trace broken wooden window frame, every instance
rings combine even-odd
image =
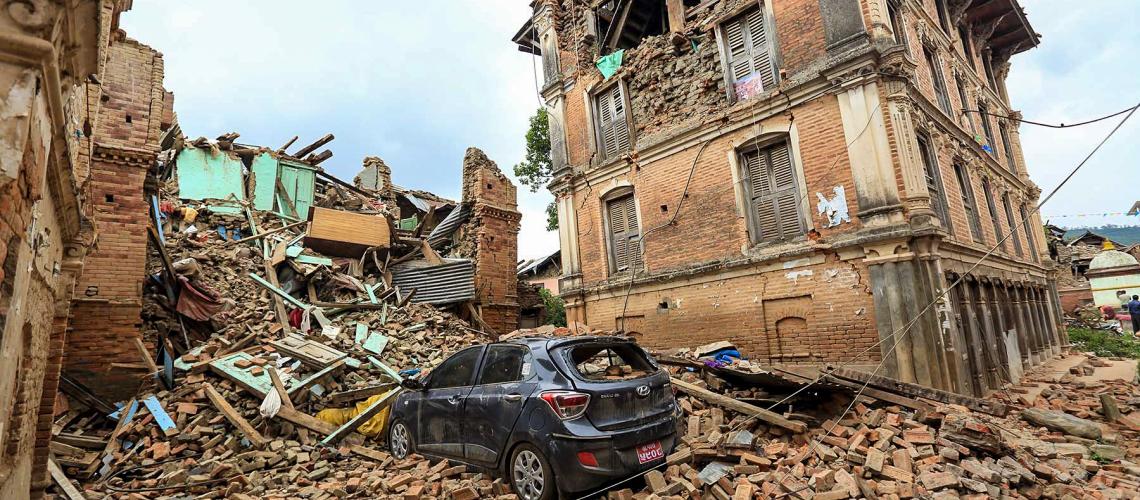
[[[803,237],[810,228],[810,223],[805,220],[803,174],[799,164],[797,152],[790,134],[773,134],[767,137],[748,142],[734,151],[736,169],[744,189],[744,207],[751,244],[792,241]],[[781,150],[787,154],[786,174],[790,179],[774,189],[771,180],[777,176],[776,165],[773,161],[773,154],[780,154]],[[761,203],[772,202],[771,224],[760,219]],[[791,216],[785,214],[786,203],[790,201],[794,208]],[[758,172],[766,176],[763,180],[755,176]],[[792,224],[796,226],[785,228],[785,224]],[[758,193],[758,188],[767,191]]]
[[[968,171],[963,163],[959,162],[955,162],[953,166],[961,194],[964,212],[974,241],[980,243],[984,242],[974,194]]]
[[[761,2],[761,4],[745,3],[746,8],[741,8],[719,21],[715,32],[726,89],[726,96],[730,103],[738,102],[735,86],[739,78],[760,73],[765,92],[775,88],[780,82],[779,70],[780,64],[775,17],[771,10],[771,2]],[[748,17],[754,15],[760,15],[758,26],[762,26],[764,33],[764,41],[770,74],[764,75],[755,66],[749,74],[737,77],[733,70],[734,64],[740,57],[733,57],[729,31],[734,24],[740,25],[744,52],[740,55],[747,58],[750,66],[754,66],[757,56],[755,52],[754,37]],[[764,76],[768,76],[772,82],[763,82]]]
[[[616,275],[635,274],[642,269],[644,260],[641,254],[641,239],[642,229],[639,203],[632,186],[621,186],[602,195],[601,203],[608,269],[611,276]],[[615,227],[614,210],[621,210],[625,213],[621,224]],[[631,214],[636,218],[635,224],[627,223]],[[624,259],[618,252],[623,247],[618,243],[624,243]]]
[[[590,107],[592,114],[591,121],[593,125],[598,157],[607,162],[619,158],[625,153],[633,149],[635,140],[630,101],[627,87],[621,78],[617,78],[613,83],[605,85],[590,93]],[[616,109],[613,105],[616,101],[622,104],[621,119],[615,120]],[[608,130],[613,130],[613,148],[606,140]],[[620,133],[623,127],[626,143],[622,145]],[[606,119],[607,111],[610,118]]]

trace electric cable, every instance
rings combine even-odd
[[[1025,119],[1015,118],[1011,116],[992,113],[987,111],[968,109],[962,109],[966,113],[976,113],[1023,123],[1045,127],[1059,129],[1078,127],[1102,121],[1126,113],[1136,108],[1130,107],[1104,116],[1076,123],[1070,124],[1061,123],[1059,124],[1049,124]]]

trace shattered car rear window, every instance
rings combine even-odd
[[[579,375],[588,380],[604,381],[636,379],[647,376],[655,372],[655,368],[641,349],[633,344],[588,344],[571,347],[569,355],[570,359]]]

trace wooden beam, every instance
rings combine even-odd
[[[328,366],[296,384],[291,388],[289,390],[289,394],[292,395],[297,394],[315,384],[321,379],[331,374],[345,366],[346,362],[346,359],[340,359]]]
[[[211,384],[205,383],[205,389],[206,395],[217,410],[232,424],[256,447],[260,448],[269,441],[248,423],[225,399]]]
[[[339,406],[358,401],[386,392],[395,387],[395,384],[387,383],[358,389],[342,391],[329,394],[325,399],[328,406]]]
[[[685,8],[682,0],[666,0],[666,4],[668,16],[669,28],[672,33],[684,33],[685,15]]]
[[[275,194],[281,197],[281,198],[285,203],[286,207],[293,216],[298,218],[307,218],[307,214],[303,217],[299,214],[291,197],[279,177],[275,179],[276,188],[275,186]]]
[[[934,411],[934,406],[928,403],[892,393],[867,387],[862,390],[862,395],[911,409],[930,412]],[[862,384],[857,383],[831,376],[824,375],[822,380],[828,383],[844,387],[853,391],[853,393],[857,392],[862,388]],[[788,367],[773,367],[772,370],[800,379],[804,383],[809,383],[814,380],[813,376]]]
[[[284,153],[286,149],[293,145],[299,138],[299,136],[295,135],[276,151],[279,153]]]
[[[70,500],[85,500],[86,497],[76,488],[71,483],[67,476],[54,460],[49,457],[47,466],[53,480],[64,494]]]
[[[305,309],[309,306],[284,291],[280,289],[278,285],[275,285],[260,276],[250,272],[249,277],[262,286],[266,288],[282,299],[283,299],[298,308]],[[269,274],[272,274],[275,281],[275,272]]]
[[[234,245],[251,241],[259,240],[269,235],[281,232],[286,230],[295,228],[308,223],[308,221],[301,221],[260,233],[259,234],[247,237],[237,240],[232,240],[226,243],[226,245]]]
[[[136,337],[133,340],[135,345],[148,369],[152,374],[157,373],[159,369],[149,352],[140,338]]]
[[[887,377],[872,374],[846,368],[839,367],[827,372],[834,377],[862,383],[884,391],[902,394],[913,397],[919,397],[944,403],[958,404],[977,411],[1000,417],[1004,417],[1008,412],[1008,408],[1004,403],[965,396],[919,385],[900,381]]]
[[[332,157],[333,153],[330,149],[326,149],[321,152],[313,155],[309,155],[304,161],[314,166],[318,165],[322,162]]]
[[[291,408],[287,408],[283,406],[278,412],[276,416],[296,425],[323,435],[327,435],[332,433],[338,428],[334,425],[326,422],[304,413]]]
[[[106,448],[107,440],[93,436],[81,435],[70,433],[62,433],[62,432],[52,437],[53,441],[72,446],[92,450],[100,450]]]
[[[335,139],[334,135],[330,133],[318,139],[314,142],[306,146],[289,155],[299,159],[312,152]]]
[[[293,409],[294,407],[289,394],[285,388],[282,380],[275,367],[270,366],[267,369],[275,390],[278,392],[282,403],[282,407],[285,408]]]
[[[440,255],[430,246],[426,239],[421,239],[420,241],[423,254],[428,263],[434,266],[444,264],[444,262]]]
[[[333,445],[371,419],[378,414],[385,408],[393,403],[402,390],[398,389],[390,392],[386,395],[377,400],[350,420],[323,439],[320,443],[327,446]]]
[[[807,427],[805,423],[791,420],[773,412],[737,400],[733,398],[718,394],[674,377],[670,382],[682,391],[712,404],[730,409],[746,415],[752,416],[771,424],[779,426],[797,433],[805,431]]]

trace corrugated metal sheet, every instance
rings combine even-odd
[[[471,208],[469,204],[464,203],[459,205],[449,213],[447,217],[436,226],[428,236],[428,242],[434,249],[450,240],[453,233],[467,220],[471,213]]]
[[[444,264],[432,266],[423,260],[411,261],[394,266],[392,270],[393,285],[398,287],[402,293],[409,293],[413,288],[417,291],[411,302],[439,305],[471,300],[475,297],[474,274],[474,262],[466,259],[446,259]]]

